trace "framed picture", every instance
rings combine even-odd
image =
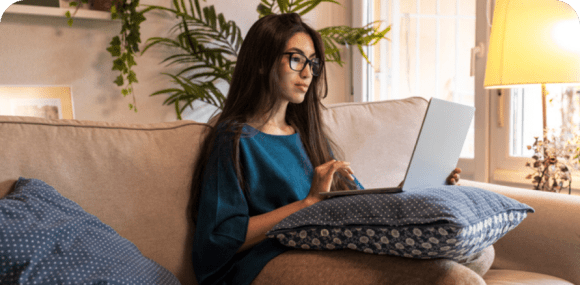
[[[49,86],[27,87],[8,87],[0,86],[0,115],[17,116],[27,116],[40,117],[50,119],[74,119],[74,115],[71,90],[70,87],[57,87]]]

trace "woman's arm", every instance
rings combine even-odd
[[[282,220],[292,214],[324,199],[318,192],[329,192],[333,176],[336,171],[354,180],[352,176],[353,172],[349,166],[350,162],[332,160],[315,168],[312,184],[308,196],[304,199],[279,208],[270,212],[250,217],[245,241],[237,252],[246,250],[266,239],[266,233]]]
[[[245,241],[237,252],[240,252],[248,249],[266,239],[266,233],[282,220],[292,214],[313,204],[312,200],[305,199],[303,200],[297,201],[270,212],[250,217],[248,224],[248,228]]]

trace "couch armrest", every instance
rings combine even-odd
[[[529,215],[520,225],[500,239],[495,245],[496,257],[491,268],[498,269],[507,269],[528,271],[553,275],[567,280],[575,284],[580,284],[580,221],[580,197],[497,185],[465,180],[461,180],[460,185],[476,187],[492,191],[506,196],[535,208],[535,213]]]

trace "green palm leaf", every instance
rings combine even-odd
[[[169,96],[163,104],[175,106],[177,116],[180,120],[183,111],[195,101],[199,100],[222,109],[225,97],[222,93],[214,84],[221,82],[230,83],[239,49],[243,40],[240,28],[232,21],[227,21],[223,14],[216,13],[214,6],[201,8],[199,0],[180,1],[173,0],[174,9],[157,6],[148,6],[148,7],[169,12],[181,20],[170,31],[175,38],[166,38],[156,37],[148,39],[143,53],[154,46],[161,45],[177,49],[178,52],[164,59],[162,63],[169,65],[185,65],[186,67],[174,75],[165,73],[177,87],[156,91],[150,96],[155,96],[163,94]]]
[[[390,25],[386,28],[382,30],[380,28],[381,21],[377,21],[360,28],[354,28],[347,26],[339,26],[329,27],[318,30],[325,42],[325,47],[330,47],[330,52],[327,52],[327,60],[329,54],[331,59],[338,59],[340,64],[342,65],[339,52],[335,44],[346,46],[356,46],[361,54],[370,65],[371,63],[363,49],[364,46],[374,45],[383,39],[390,40],[385,36],[391,29]]]

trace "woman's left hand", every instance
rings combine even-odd
[[[447,184],[450,185],[457,185],[460,178],[461,169],[459,168],[457,168],[452,171],[452,173],[448,176],[447,180]]]

